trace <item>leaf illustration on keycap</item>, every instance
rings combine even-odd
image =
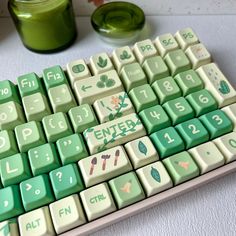
[[[99,88],[105,88],[105,87],[109,88],[114,86],[115,84],[115,80],[111,79],[109,79],[107,75],[101,75],[100,77],[100,81],[97,82],[96,86]]]
[[[108,63],[107,59],[104,59],[100,56],[99,56],[97,64],[99,67],[103,68],[107,66],[107,61]]]
[[[152,167],[151,168],[151,175],[153,178],[155,180],[160,183],[161,181],[160,173],[159,172],[156,168]]]
[[[221,79],[219,86],[220,84],[219,90],[222,94],[226,94],[230,93],[230,89],[226,81],[222,80]]]
[[[131,55],[129,54],[128,53],[125,49],[120,56],[120,59],[123,60],[131,58]]]
[[[145,155],[147,154],[147,148],[145,144],[141,141],[139,141],[138,146],[139,151]]]
[[[75,73],[80,73],[84,71],[85,70],[85,66],[82,64],[77,64],[79,65],[75,65],[72,67],[72,71]]]

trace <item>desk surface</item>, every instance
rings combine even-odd
[[[106,228],[94,234],[103,236],[114,235],[141,235],[222,235],[235,235],[236,229],[235,213],[236,211],[236,172],[212,183],[206,185],[194,191],[169,201],[126,220]],[[88,59],[93,54],[105,51],[111,52],[114,48],[106,44],[99,40],[92,30],[89,21],[89,17],[77,18],[79,35],[75,43],[68,49],[62,52],[54,54],[46,55],[37,54],[29,51],[23,47],[15,31],[13,24],[9,18],[0,18],[0,79],[8,79],[15,81],[17,76],[33,71],[40,74],[44,68],[58,64],[63,66],[68,62],[75,59],[84,58]],[[236,88],[236,45],[235,41],[236,37],[235,25],[236,19],[235,15],[221,16],[163,16],[157,17],[153,16],[147,18],[148,25],[142,38],[148,37],[153,39],[158,35],[168,32],[174,33],[179,29],[190,26],[195,30],[201,40],[212,54],[214,59],[222,70]]]

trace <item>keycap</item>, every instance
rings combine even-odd
[[[194,110],[196,115],[197,116],[199,116],[208,113],[217,109],[218,107],[218,105],[215,99],[209,91],[205,89],[198,91],[188,95],[186,98]]]
[[[223,165],[225,161],[224,162],[224,157],[222,154],[213,142],[208,142],[188,150],[194,160],[197,164],[200,170],[200,173],[203,174]]]
[[[123,91],[123,87],[119,78],[116,71],[112,70],[101,74],[81,80],[79,80],[74,83],[74,87],[76,98],[80,105],[82,104],[86,104],[87,103],[91,105],[98,99],[103,98],[101,97],[107,96]]]
[[[16,126],[15,131],[16,138],[19,149],[22,152],[26,152],[31,148],[33,148],[46,142],[42,128],[41,124],[38,122],[33,121],[20,125]]]
[[[25,210],[28,211],[35,209],[48,204],[54,201],[54,197],[51,188],[48,175],[43,174],[45,175],[41,175],[31,178],[20,183],[20,189],[23,205]]]
[[[185,50],[184,51],[190,46],[198,43],[199,41],[199,40],[194,31],[190,28],[184,28],[186,29],[179,30],[175,35],[176,41],[177,39],[179,46],[180,44],[181,49]]]
[[[158,161],[143,167],[137,170],[136,171],[137,174],[148,197],[168,189],[172,187],[173,185],[172,181],[167,171],[161,161]]]
[[[210,139],[214,139],[215,138],[223,135],[232,131],[233,129],[233,124],[232,122],[224,112],[220,110],[216,110],[199,117],[200,120],[207,129],[210,135]]]
[[[79,160],[88,156],[88,153],[84,142],[81,135],[79,134],[75,134],[59,139],[56,143],[58,152],[60,156],[62,164],[64,165],[75,162]]]
[[[67,116],[64,113],[60,112],[58,113],[57,113],[44,117],[42,121],[44,132],[45,130],[46,137],[49,143],[50,142],[54,142],[61,138],[69,135],[72,134],[72,130],[69,123]]]
[[[236,133],[234,132],[230,132],[232,133],[227,134],[213,140],[217,147],[223,155],[225,160],[225,163],[228,163],[234,161],[236,158]]]
[[[126,92],[121,92],[116,94],[102,98],[103,99],[96,100],[93,106],[99,119],[100,123],[102,123],[116,119],[121,117],[135,112],[134,108],[129,97],[128,96]]]
[[[56,168],[60,167],[59,158],[54,144],[52,143],[48,143],[41,145],[31,149],[28,152],[28,156],[30,164],[31,169],[34,176],[47,173]]]
[[[15,127],[16,126],[25,122],[25,120],[22,109],[21,105],[12,101],[2,104],[0,104],[0,130],[13,130]]]
[[[85,190],[80,193],[80,195],[86,214],[89,221],[93,220],[116,210],[116,207],[109,189],[107,184],[105,183],[101,183],[103,184],[100,184]]]
[[[168,101],[172,100],[181,96],[181,91],[180,89],[173,78],[171,77],[168,77],[158,80],[152,84],[152,87],[160,102],[160,104],[162,104]]]
[[[77,105],[73,95],[72,92],[67,84],[63,84],[49,89],[48,92],[49,99],[54,113],[59,112],[68,112],[71,108],[76,106]]]
[[[183,96],[188,96],[186,95],[191,94],[200,90],[203,89],[204,85],[202,81],[198,75],[194,70],[188,70],[183,72],[182,72],[178,74],[175,76],[175,80],[180,88],[182,92]]]
[[[157,150],[159,155],[162,159],[175,153],[183,151],[185,148],[184,142],[183,141],[177,132],[173,127],[170,127],[163,129],[152,134],[151,135],[150,137],[153,143]]]
[[[46,98],[43,94],[39,93],[35,93],[31,95],[29,95],[27,96],[22,98],[23,107],[24,107],[25,114],[27,121],[41,121],[43,118],[44,117],[51,114],[51,111],[48,102]]]
[[[134,105],[136,111],[139,112],[145,109],[153,106],[158,104],[158,100],[154,92],[149,84],[145,84],[134,88],[129,92],[129,96],[131,100]]]
[[[1,179],[2,182],[5,187],[8,186],[20,183],[22,181],[31,177],[31,174],[29,166],[28,159],[26,153],[19,153],[5,158],[0,161],[0,165]]]
[[[236,102],[236,92],[229,82],[215,63],[209,63],[211,64],[204,65],[197,69],[197,72],[205,84],[205,88],[211,92],[217,101],[219,105],[220,108],[231,104]]]
[[[170,126],[171,125],[171,121],[162,107],[163,106],[157,105],[152,107],[151,107],[144,110],[139,113],[139,115],[149,135],[150,134],[154,132]]]
[[[12,101],[20,104],[19,94],[17,89],[16,85],[14,85],[11,81],[7,80],[2,80],[4,81],[0,81],[0,104],[6,103]]]
[[[50,236],[54,236],[55,234],[50,214],[49,210],[47,206],[40,208],[20,216],[18,220],[20,233],[23,236],[31,236],[35,235],[40,236],[46,236],[44,235]]]
[[[128,157],[124,150],[122,146],[118,146],[105,151],[88,157],[83,159],[78,162],[83,178],[86,187],[90,187],[91,186],[102,182],[132,170],[132,167]]]
[[[140,138],[127,143],[125,146],[126,151],[135,169],[146,165],[156,161],[159,160],[159,157],[157,152],[149,137],[145,136],[145,137]]]
[[[56,199],[60,199],[67,196],[71,195],[71,194],[79,192],[84,189],[84,187],[77,165],[74,163],[59,168],[52,171],[49,174],[52,186],[53,191],[56,198]]]
[[[118,48],[113,51],[112,56],[112,57],[114,64],[115,67],[118,72],[119,73],[121,69],[124,65],[130,64],[136,61],[135,57],[134,57],[133,53],[130,48],[131,47],[125,46],[124,47]]]
[[[174,185],[177,185],[193,178],[197,177],[199,174],[199,169],[193,160],[188,152],[184,151],[167,158],[163,160],[163,163],[171,177],[173,181]]]
[[[120,73],[120,77],[127,92],[128,92],[135,87],[143,85],[147,83],[147,79],[145,74],[141,66],[137,62],[135,63],[129,64],[124,66],[121,71]]]
[[[91,154],[103,151],[107,149],[127,142],[145,135],[146,132],[137,114],[133,113],[132,114],[122,117],[112,121],[107,122],[91,128],[86,129],[83,134],[85,138]]]
[[[154,56],[158,54],[158,53],[155,47],[150,39],[148,39],[135,43],[134,48],[134,53],[139,63],[142,64],[146,59]]]
[[[230,118],[234,125],[234,131],[236,131],[236,104],[232,104],[230,105],[225,107],[221,109],[224,113],[225,111],[225,115],[226,113],[229,118]]]
[[[19,192],[19,188],[17,185],[13,185],[2,189],[0,189],[0,221],[3,221],[17,216],[24,213],[23,206],[22,208],[21,198]]]
[[[59,200],[49,205],[52,219],[53,225],[57,234],[60,234],[85,223],[86,223],[86,219],[84,214],[80,200],[77,194],[75,194],[68,197]]]
[[[135,173],[134,172],[130,172],[115,178],[109,181],[109,185],[114,196],[114,198],[117,204],[119,209],[123,208],[134,203],[139,201],[145,198],[145,195],[141,185]]]
[[[187,70],[191,69],[191,64],[188,58],[183,51],[184,50],[179,49],[178,50],[172,51],[168,53],[167,54],[164,59],[166,63],[170,70],[171,75],[173,76],[177,75],[177,74]]]
[[[78,106],[71,109],[70,110],[68,113],[70,119],[73,127],[74,132],[81,133],[86,129],[94,126],[98,125],[98,122],[95,114],[92,107],[90,105],[86,104],[83,104],[85,105]]]
[[[169,34],[164,34],[160,36],[157,37],[155,41],[155,44],[161,56],[163,57],[169,52],[178,49],[179,47],[178,43],[176,41],[172,35],[168,33]]]
[[[10,156],[17,153],[18,151],[18,146],[17,148],[15,137],[13,131],[2,130],[4,131],[0,131],[0,159],[3,159],[5,157]]]
[[[107,71],[114,69],[113,65],[107,53],[102,53],[98,54],[91,56],[90,61],[90,67],[93,74],[95,75],[106,72]]]
[[[169,70],[161,56],[155,56],[147,59],[146,59],[144,63],[143,64],[143,69],[145,73],[147,76],[148,82],[149,84],[153,84],[154,82],[158,80],[169,76]]]
[[[0,235],[3,236],[19,236],[19,233],[17,221],[14,217],[13,219],[8,220],[1,223],[0,224]]]

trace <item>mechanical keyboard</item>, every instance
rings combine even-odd
[[[41,75],[30,73],[17,77],[17,86],[9,80],[0,81],[0,235],[6,236],[85,235],[193,189],[199,186],[236,170],[236,91],[213,60],[211,55],[191,28],[184,28],[173,35],[168,33],[160,36],[152,41],[148,39],[135,43],[133,47],[125,46],[116,49],[110,54],[104,52],[91,56],[89,63],[82,59],[69,62],[65,68],[58,65],[44,69]]]

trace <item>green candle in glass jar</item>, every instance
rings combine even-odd
[[[39,52],[50,52],[57,51],[63,49],[71,44],[76,37],[76,27],[72,4],[72,0],[9,0],[8,5],[9,10],[21,39],[23,43],[28,49]]]

